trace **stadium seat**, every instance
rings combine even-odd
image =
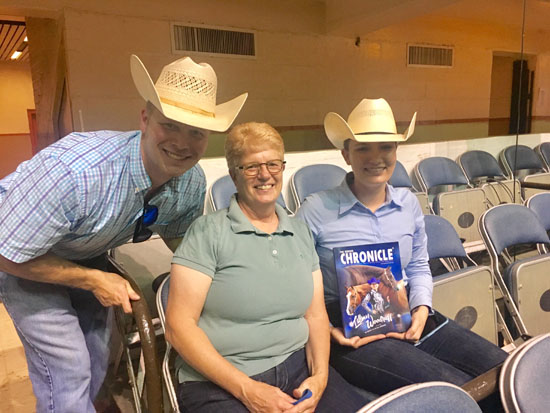
[[[498,344],[497,329],[497,318],[500,314],[496,305],[492,287],[493,283],[493,276],[490,268],[486,266],[479,266],[467,255],[456,231],[448,221],[437,215],[425,216],[425,225],[427,237],[428,254],[431,262],[435,261],[443,264],[438,272],[432,271],[434,283],[433,300],[433,307],[465,328],[469,329],[493,343]],[[503,318],[499,317],[499,321],[503,324]]]
[[[357,413],[391,413],[396,412],[419,413],[475,413],[482,412],[475,400],[471,398],[468,393],[457,386],[449,383],[441,382],[426,382],[405,386],[395,390],[380,397],[369,403],[359,410]]]
[[[550,377],[550,334],[544,334],[533,338],[516,349],[506,360],[501,371],[499,383],[500,393],[503,406],[508,413],[536,412],[548,412],[550,405],[550,393],[547,388]]]
[[[423,211],[425,215],[434,213],[432,211],[427,193],[423,192],[419,192],[413,185],[411,180],[405,168],[401,162],[396,161],[396,165],[393,173],[389,180],[389,184],[397,188],[406,188],[412,191],[417,197]]]
[[[520,182],[516,180],[508,179],[502,170],[497,161],[490,153],[479,150],[472,150],[464,153],[459,156],[456,161],[463,171],[468,180],[472,186],[481,188],[485,193],[489,205],[492,206],[504,203],[522,203]]]
[[[234,183],[229,175],[225,175],[214,182],[209,189],[208,194],[208,204],[212,211],[223,209],[229,207],[231,197],[236,191]],[[280,194],[276,202],[288,211],[282,194]]]
[[[491,258],[492,269],[503,296],[504,303],[515,328],[513,334],[519,333],[519,335],[538,334],[549,331],[550,327],[550,255],[547,254],[516,258],[511,249],[519,245],[532,244],[549,244],[550,240],[535,213],[525,206],[513,204],[506,204],[493,207],[482,215],[479,225],[481,234]]]
[[[449,158],[441,157],[429,157],[418,162],[414,169],[414,176],[423,190],[432,198],[433,195],[432,208],[435,213],[445,218],[451,223],[465,243],[465,247],[471,251],[484,249],[476,225],[479,217],[487,208],[486,198],[483,190],[479,188],[472,188],[463,172],[457,164]]]
[[[341,184],[346,174],[345,170],[337,165],[329,164],[316,164],[304,166],[295,171],[290,180],[290,190],[294,204],[295,213],[307,196],[313,193],[333,188]]]
[[[550,184],[550,174],[545,171],[543,163],[535,151],[527,146],[523,145],[512,145],[501,151],[499,158],[507,175],[511,180],[515,175],[522,183],[527,182]],[[522,188],[522,195],[524,200],[541,191],[540,189],[526,188]]]
[[[545,142],[536,146],[534,149],[541,159],[547,172],[550,172],[550,142]]]

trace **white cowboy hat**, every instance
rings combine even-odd
[[[377,99],[363,99],[353,110],[350,114],[347,122],[339,115],[333,112],[328,113],[325,117],[324,122],[324,126],[327,137],[336,148],[340,149],[344,149],[344,143],[348,138],[359,142],[384,142],[389,141],[404,142],[414,133],[414,129],[416,118],[416,112],[414,113],[409,126],[406,131],[402,134],[397,133],[396,125],[391,108],[385,99],[381,98]]]
[[[225,103],[216,105],[217,78],[212,67],[206,63],[197,64],[190,57],[184,57],[164,67],[155,85],[153,83],[146,68],[137,56],[132,55],[130,64],[132,77],[139,93],[146,101],[150,101],[164,116],[181,123],[213,131],[222,132],[228,129],[240,111],[249,94],[245,93]]]

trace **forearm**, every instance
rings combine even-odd
[[[71,287],[75,287],[87,290],[92,290],[100,283],[103,272],[99,270],[84,267],[50,253],[44,255],[23,263],[16,263],[11,261],[0,255],[0,270],[18,277],[34,281],[59,284]]]
[[[306,318],[310,332],[308,341],[306,345],[306,352],[310,374],[311,376],[318,375],[326,380],[328,377],[328,368],[330,352],[330,336],[329,321],[325,311],[324,313],[314,317]]]
[[[169,323],[166,330],[166,338],[186,362],[206,378],[226,390],[238,399],[242,401],[246,396],[246,389],[252,380],[245,374],[235,367],[229,362],[216,350],[203,330],[192,320],[184,321],[180,319],[173,328]]]

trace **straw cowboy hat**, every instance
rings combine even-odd
[[[132,55],[130,64],[132,77],[139,93],[146,101],[150,101],[164,116],[181,123],[213,131],[222,132],[228,129],[238,114],[249,95],[245,93],[225,103],[216,105],[217,78],[212,67],[206,63],[195,63],[190,57],[184,57],[164,67],[155,85],[153,83],[146,68],[137,56]]]
[[[416,118],[416,111],[414,114],[407,130],[402,134],[397,133],[396,125],[391,108],[385,99],[381,98],[377,99],[363,99],[353,110],[350,114],[347,122],[339,115],[333,112],[328,113],[325,117],[324,124],[326,135],[334,146],[339,149],[344,149],[344,143],[348,138],[359,142],[384,142],[389,141],[404,142],[414,133],[414,129]]]

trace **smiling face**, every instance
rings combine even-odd
[[[174,177],[180,176],[195,165],[203,155],[207,147],[209,131],[177,122],[166,117],[152,105],[148,105],[147,109],[142,109],[140,127],[142,132],[141,151],[145,168],[152,182],[154,187],[158,187]]]
[[[279,150],[269,148],[264,146],[255,150],[251,149],[243,154],[238,162],[238,166],[247,166],[251,164],[261,164],[257,176],[247,176],[242,169],[235,168],[230,172],[237,190],[239,203],[243,203],[249,208],[254,210],[268,206],[275,206],[276,201],[282,189],[284,164],[280,172],[273,173],[268,171],[267,165],[263,164],[275,160],[283,160],[283,155]]]
[[[396,156],[397,142],[375,142],[363,143],[350,140],[346,142],[346,147],[342,150],[342,154],[347,164],[351,166],[354,173],[354,184],[364,187],[377,187],[384,186],[388,182],[392,175],[397,161]]]

